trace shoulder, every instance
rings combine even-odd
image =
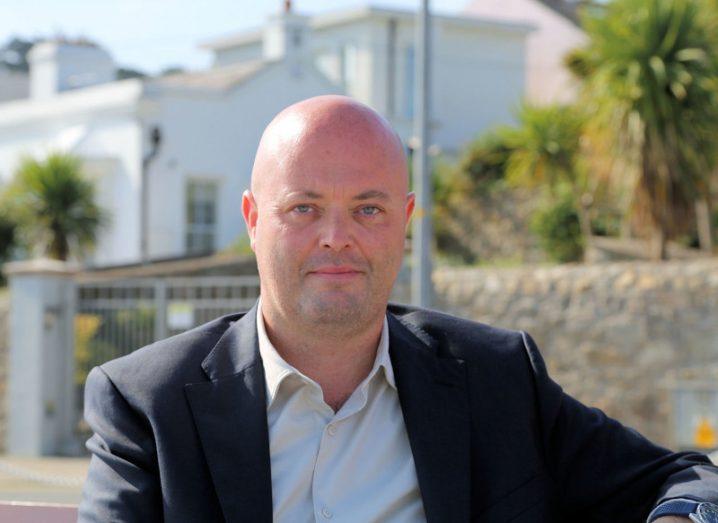
[[[190,330],[143,347],[127,355],[101,364],[100,369],[121,393],[134,396],[141,395],[172,385],[182,386],[187,383],[206,380],[201,364],[225,332],[246,313],[238,313],[221,317]]]
[[[503,329],[441,312],[402,305],[389,305],[388,311],[416,336],[428,345],[434,347],[440,357],[451,357],[468,361],[477,361],[482,362],[488,359],[497,360],[517,358],[525,359],[532,343],[526,333],[517,330]]]

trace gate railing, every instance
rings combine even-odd
[[[76,283],[74,326],[74,381],[77,393],[76,407],[81,418],[83,388],[88,373],[93,367],[115,358],[125,355],[143,346],[202,324],[222,315],[249,309],[259,296],[259,278],[255,276],[210,276],[206,277],[184,277],[102,281]]]

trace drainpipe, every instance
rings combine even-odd
[[[148,244],[149,191],[149,181],[148,177],[150,164],[157,157],[162,139],[160,128],[155,126],[150,130],[150,149],[147,154],[143,157],[142,163],[141,182],[141,198],[140,221],[140,241],[141,259],[142,263],[149,263]]]

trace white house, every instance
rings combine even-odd
[[[21,72],[12,70],[0,64],[0,103],[11,100],[25,98],[29,95],[29,83],[28,74]]]
[[[482,19],[489,18],[506,22],[530,24],[536,28],[526,39],[526,96],[529,101],[540,104],[555,102],[566,103],[574,100],[577,92],[577,83],[565,67],[563,61],[566,54],[573,49],[587,43],[587,36],[579,26],[576,11],[576,2],[568,2],[564,0],[472,0],[463,11],[465,15]]]
[[[511,120],[514,110],[524,94],[525,78],[525,39],[534,27],[530,23],[501,21],[464,16],[448,16],[434,15],[432,19],[432,141],[448,154],[453,153],[483,130]],[[302,31],[294,33],[296,38],[306,38],[317,67],[350,95],[371,106],[387,117],[407,144],[412,136],[415,83],[415,12],[371,7],[364,7],[309,17]],[[219,38],[203,43],[202,47],[214,53],[214,64],[220,66],[255,59],[263,52],[264,27]]]
[[[306,97],[341,91],[299,53],[291,60],[261,56],[250,62],[156,79],[110,80],[106,53],[101,49],[64,42],[48,42],[35,47],[31,53],[31,96],[27,99],[0,104],[0,179],[8,180],[23,154],[41,156],[56,150],[72,152],[84,158],[87,172],[97,181],[99,203],[111,214],[111,224],[101,235],[91,262],[99,266],[141,261],[142,229],[147,233],[147,258],[156,259],[221,249],[232,243],[244,229],[240,208],[241,193],[248,186],[253,157],[262,129],[281,108]],[[143,159],[151,157],[153,129],[159,129],[161,139],[156,156],[146,163],[147,222],[142,228]]]
[[[273,17],[261,28],[203,44],[215,54],[215,64],[211,69],[159,78],[114,81],[114,63],[105,51],[88,43],[48,42],[36,46],[30,53],[30,98],[0,103],[0,182],[10,178],[23,154],[41,156],[59,149],[80,155],[99,189],[99,203],[111,213],[111,223],[101,235],[91,262],[96,265],[117,265],[223,249],[245,233],[240,207],[241,192],[248,186],[254,152],[263,128],[280,109],[300,99],[321,94],[345,92],[376,108],[390,119],[406,142],[410,141],[414,85],[413,14],[402,11],[368,8],[307,18],[287,11]],[[433,142],[450,153],[488,127],[508,121],[524,90],[524,41],[531,28],[526,24],[441,16],[434,21],[433,118]]]

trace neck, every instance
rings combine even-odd
[[[283,359],[305,375],[318,383],[322,389],[325,402],[336,411],[338,410],[362,381],[366,378],[373,367],[384,321],[383,314],[356,332],[318,332],[316,326],[307,326],[298,321],[290,321],[263,310],[262,312],[267,335],[272,344]]]

